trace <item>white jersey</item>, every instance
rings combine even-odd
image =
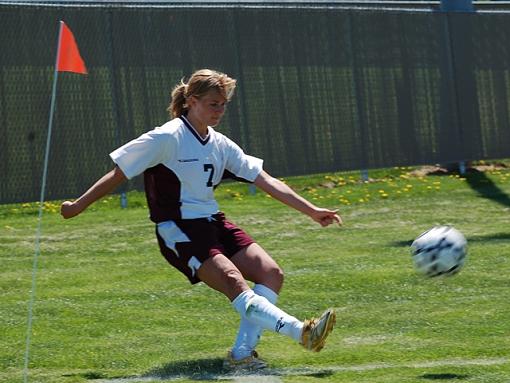
[[[220,183],[225,174],[229,174],[252,183],[262,170],[262,160],[245,154],[241,148],[227,137],[209,127],[206,139],[200,136],[185,117],[174,119],[159,127],[140,136],[112,152],[110,156],[129,179],[144,172],[145,188],[152,220],[158,223],[169,220],[184,219],[207,218],[218,212],[218,205],[214,197],[214,187]]]

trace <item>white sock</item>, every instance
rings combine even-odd
[[[250,289],[240,294],[233,300],[232,304],[236,310],[240,313],[241,317],[265,329],[286,335],[299,342],[301,341],[301,336],[303,323],[294,317],[289,315],[271,303],[265,298],[256,294]]]
[[[262,327],[252,323],[248,319],[241,317],[241,320],[237,336],[236,341],[231,351],[232,358],[237,360],[245,358],[251,355],[253,350],[255,349],[260,339],[262,331]],[[278,294],[264,285],[260,284],[256,284],[253,289],[253,292],[258,295],[264,297],[272,304],[276,304],[278,298]]]

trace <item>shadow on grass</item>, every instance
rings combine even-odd
[[[508,195],[501,189],[487,176],[485,172],[482,172],[475,169],[470,169],[468,173],[465,176],[468,185],[479,194],[480,197],[484,198],[489,199],[504,206],[510,207],[510,196]]]
[[[171,363],[150,370],[142,375],[135,376],[131,375],[121,376],[109,376],[103,373],[93,371],[85,373],[62,375],[68,377],[78,376],[89,380],[97,380],[101,382],[130,383],[130,382],[151,381],[155,379],[159,380],[163,379],[174,380],[188,379],[189,380],[218,380],[218,377],[225,374],[222,367],[222,359],[217,358],[215,359],[207,359],[188,361],[183,361]]]
[[[115,376],[108,376],[103,373],[94,371],[83,373],[62,375],[65,377],[78,377],[93,381],[95,380],[102,383],[137,383],[145,381],[150,382],[157,380],[179,381],[184,379],[194,381],[236,381],[240,379],[249,379],[254,382],[268,382],[271,377],[298,376],[303,376],[317,378],[327,378],[335,373],[334,369],[322,368],[267,368],[262,370],[234,372],[228,371],[223,368],[223,359],[217,358],[174,362],[154,368],[141,375]]]
[[[173,362],[151,370],[144,374],[143,377],[156,377],[160,379],[182,379],[207,381],[228,380],[236,379],[240,377],[258,377],[264,382],[264,377],[277,376],[305,376],[319,378],[324,378],[332,375],[335,372],[329,369],[285,368],[279,369],[268,368],[251,372],[232,373],[222,368],[223,360],[218,357],[213,359],[204,359],[188,361]]]
[[[95,380],[100,379],[107,378],[107,375],[103,374],[104,373],[94,371],[90,371],[88,372],[73,374],[64,374],[61,376],[68,378],[73,377],[77,377],[84,378],[90,380]]]
[[[467,375],[456,374],[448,373],[440,373],[436,374],[425,374],[420,376],[420,378],[424,379],[433,380],[452,380],[454,379],[461,380],[469,378],[469,376]]]
[[[166,364],[160,367],[155,368],[147,372],[142,376],[147,377],[152,377],[156,376],[165,379],[181,377],[192,380],[217,380],[218,375],[226,374],[222,366],[223,360],[220,358],[214,358],[212,359],[203,359],[184,361],[174,362]]]

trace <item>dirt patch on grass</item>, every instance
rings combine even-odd
[[[421,177],[429,175],[443,175],[458,174],[459,170],[457,166],[452,166],[450,167],[438,165],[428,166],[423,166],[410,172],[410,175]],[[467,162],[465,172],[487,172],[508,169],[510,166],[503,162],[496,162],[492,163],[468,163]]]

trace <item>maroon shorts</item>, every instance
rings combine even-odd
[[[218,254],[222,254],[230,258],[239,251],[255,242],[248,234],[226,219],[224,213],[218,213],[209,218],[179,220],[160,223],[156,226],[156,233],[161,253],[169,263],[183,273],[193,285],[201,281],[195,273],[204,261]]]

